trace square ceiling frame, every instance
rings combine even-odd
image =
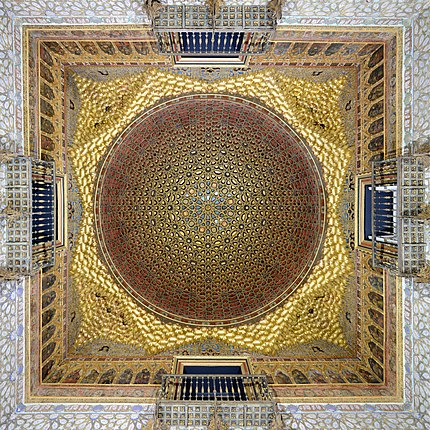
[[[27,327],[29,361],[27,367],[28,401],[44,401],[46,397],[72,402],[77,395],[91,401],[122,401],[125,392],[129,398],[153,400],[162,375],[170,372],[171,358],[160,356],[126,357],[120,350],[116,355],[108,341],[102,341],[93,352],[76,355],[68,353],[69,335],[66,327],[79,320],[79,311],[70,301],[69,263],[70,251],[68,247],[57,251],[57,264],[54,269],[34,278],[29,296],[30,323]],[[396,279],[371,271],[367,254],[357,250],[355,254],[359,300],[363,309],[355,321],[362,326],[362,346],[346,365],[345,358],[323,354],[325,345],[315,343],[309,346],[309,352],[298,362],[280,357],[257,358],[253,360],[255,373],[266,373],[279,401],[339,401],[352,402],[364,398],[384,402],[401,400],[401,338],[395,334],[400,314],[388,310],[399,308],[401,296]],[[57,175],[68,175],[67,146],[72,138],[68,134],[68,111],[77,109],[78,99],[67,96],[67,67],[77,65],[84,67],[98,64],[102,76],[110,74],[105,67],[114,65],[131,66],[135,64],[169,66],[168,58],[157,55],[149,28],[136,26],[123,27],[105,26],[72,28],[25,26],[24,31],[24,46],[28,47],[28,61],[24,56],[24,88],[27,125],[24,134],[29,154],[57,161]],[[364,30],[338,28],[327,31],[288,26],[279,28],[274,37],[274,47],[266,55],[249,58],[251,66],[280,68],[294,66],[322,68],[311,73],[316,78],[326,67],[355,66],[359,69],[359,89],[360,101],[357,105],[356,171],[361,173],[369,171],[371,161],[397,153],[401,133],[395,119],[401,117],[398,101],[401,84],[396,78],[401,67],[402,33],[396,28],[377,29],[369,27]],[[374,120],[370,108],[379,98],[381,106]],[[345,313],[347,321],[355,311],[347,308]],[[351,111],[351,101],[345,102],[344,111]],[[384,335],[373,324],[385,331]]]
[[[426,380],[420,378],[419,366],[428,350],[428,339],[419,334],[428,319],[425,296],[425,288],[403,281],[404,299],[405,367],[405,402],[394,405],[356,405],[352,406],[309,405],[285,406],[289,421],[295,425],[324,420],[326,426],[336,422],[356,423],[356,428],[362,428],[364,419],[368,425],[376,420],[386,422],[389,429],[406,424],[414,428],[420,428],[427,418],[417,408],[428,403]],[[55,404],[33,405],[23,405],[24,386],[23,371],[24,366],[23,329],[24,306],[23,291],[28,285],[13,282],[2,284],[2,305],[6,319],[2,321],[2,351],[6,353],[1,369],[4,376],[2,384],[4,408],[1,423],[20,423],[20,428],[30,428],[37,412],[40,422],[56,419],[51,413],[57,413],[67,422],[75,422],[78,417],[83,427],[99,420],[98,412],[103,410],[105,417],[119,423],[129,420],[131,425],[145,422],[152,409],[150,405],[136,406],[131,405],[91,406],[82,404],[75,407]],[[403,26],[405,30],[405,44],[407,52],[412,52],[412,41],[411,36],[413,28],[420,35],[428,21],[426,17],[418,18],[415,22],[395,18],[369,21],[365,19],[339,19],[325,18],[288,20],[303,25],[330,25],[343,23],[347,25],[360,25],[373,24]],[[2,139],[2,143],[6,149],[14,149],[14,136],[18,137],[22,128],[22,113],[20,80],[21,74],[19,61],[9,68],[9,72],[15,71],[15,80],[11,73],[7,86],[11,89],[9,95],[18,94],[14,102],[3,107],[8,114],[9,122],[5,127],[8,139]],[[417,132],[428,132],[422,110],[416,109],[416,126],[412,128],[412,94],[413,57],[407,53],[403,74],[405,83],[404,112],[405,142],[411,141],[412,137],[410,130]],[[14,22],[15,50],[18,60],[20,53],[20,33],[23,22],[31,23],[32,19],[15,18],[9,22]],[[422,78],[422,72],[416,70],[418,85],[424,94],[429,92],[428,79]],[[417,48],[415,55],[417,70],[421,64],[419,54],[424,47],[423,43],[419,40],[415,42]],[[5,40],[5,48],[13,51],[10,37]],[[412,361],[412,344],[411,333],[415,343],[415,361]],[[36,18],[37,23],[50,23],[50,18]],[[416,318],[412,319],[412,298],[416,305],[414,311]],[[13,13],[22,14],[20,7],[16,7]],[[79,416],[69,416],[72,411],[79,412]],[[13,29],[8,25],[6,30],[10,33]],[[75,23],[87,20],[74,19]],[[418,100],[416,106],[424,107]],[[20,151],[19,142],[15,147]],[[416,380],[412,386],[412,376]],[[399,13],[396,8],[393,14]],[[415,363],[416,371],[412,370]],[[7,145],[12,141],[12,147]],[[401,14],[408,14],[402,10]]]

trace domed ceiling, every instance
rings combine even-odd
[[[6,133],[0,140],[5,147],[23,149],[26,155],[56,161],[57,193],[65,204],[57,225],[64,223],[64,237],[58,241],[55,268],[40,273],[24,285],[2,285],[2,388],[0,422],[11,428],[29,429],[46,427],[101,428],[143,427],[148,418],[163,373],[170,373],[173,355],[249,355],[255,372],[266,374],[284,413],[287,428],[424,428],[428,422],[428,312],[426,288],[395,279],[372,269],[371,253],[359,241],[360,200],[358,183],[370,174],[371,161],[399,155],[405,144],[428,132],[427,104],[429,89],[425,59],[428,52],[428,12],[423,1],[352,2],[288,2],[284,19],[274,33],[269,53],[251,57],[243,67],[173,67],[168,58],[158,55],[156,43],[148,25],[142,25],[141,9],[132,10],[130,2],[57,2],[54,6],[43,0],[29,3],[9,1],[0,43],[3,53],[3,123]],[[322,255],[305,281],[284,302],[258,319],[258,323],[249,322],[228,327],[203,328],[161,321],[111,280],[112,274],[98,258],[97,241],[94,235],[94,184],[102,155],[136,115],[156,105],[161,97],[176,97],[182,93],[212,93],[217,90],[258,100],[283,116],[308,142],[322,166],[326,187],[326,229]],[[345,168],[345,146],[331,117],[339,109],[343,118],[352,114],[350,149],[354,152],[351,171]],[[327,97],[313,89],[339,75],[339,70],[353,76],[345,85],[351,93]],[[343,354],[330,336],[337,321],[348,342]],[[295,67],[300,69],[294,78],[313,83],[298,90],[293,80],[284,79]],[[352,277],[345,283],[345,254],[349,252],[353,260]],[[268,67],[280,73],[273,79],[259,72]],[[161,72],[131,77],[156,67]]]
[[[259,317],[283,301],[305,280],[317,257],[322,241],[324,226],[324,187],[317,162],[310,149],[282,119],[263,106],[242,98],[216,95],[197,95],[174,99],[144,112],[124,130],[109,149],[99,172],[94,206],[98,240],[106,263],[118,282],[143,306],[161,316],[178,322],[195,325],[232,325]]]

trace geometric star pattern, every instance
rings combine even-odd
[[[316,161],[307,147],[281,119],[256,103],[242,98],[204,94],[173,99],[147,111],[130,124],[107,152],[97,178],[95,205],[96,234],[106,263],[116,280],[148,310],[170,320],[196,326],[229,326],[256,319],[280,304],[304,281],[320,251],[324,230],[324,186]]]

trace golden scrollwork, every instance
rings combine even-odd
[[[166,349],[211,338],[271,355],[290,345],[315,339],[323,339],[342,346],[346,345],[339,317],[341,311],[347,277],[353,272],[353,265],[345,245],[338,211],[346,170],[352,156],[352,151],[347,144],[343,122],[339,108],[339,99],[346,80],[342,77],[321,83],[287,77],[270,69],[211,83],[201,81],[150,68],[145,72],[112,81],[95,82],[79,76],[74,77],[81,96],[82,104],[73,144],[68,153],[80,191],[83,208],[81,227],[70,269],[71,276],[79,294],[83,318],[76,345],[102,338],[143,348],[147,354],[154,354]],[[98,165],[109,145],[139,112],[152,106],[162,99],[188,93],[224,93],[240,95],[258,100],[284,117],[309,144],[322,166],[327,193],[327,223],[326,236],[321,258],[304,284],[282,305],[255,323],[223,328],[192,327],[166,322],[140,307],[115,283],[98,254],[93,224],[93,203],[94,181]],[[104,296],[110,308],[98,305],[97,294]]]

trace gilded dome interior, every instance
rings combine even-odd
[[[261,105],[239,97],[204,94],[174,99],[156,106],[134,120],[117,138],[105,156],[99,174],[94,205],[98,239],[106,262],[118,282],[146,308],[167,319],[193,325],[232,325],[256,319],[281,303],[305,280],[317,257],[323,239],[325,208],[324,187],[319,167],[310,149],[282,119]]]

